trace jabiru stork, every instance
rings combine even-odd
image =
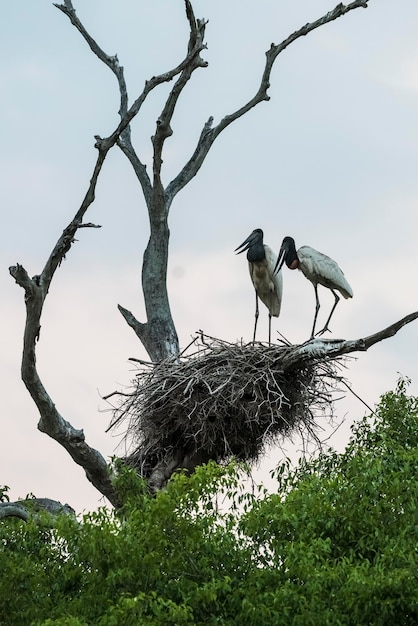
[[[299,269],[312,284],[315,290],[316,306],[311,338],[315,337],[315,328],[320,304],[318,294],[318,284],[330,289],[334,296],[335,301],[328,318],[323,329],[317,332],[316,335],[321,335],[329,330],[328,326],[340,298],[336,292],[337,291],[346,299],[353,297],[353,291],[336,261],[322,253],[308,246],[302,246],[296,251],[295,241],[292,237],[286,236],[283,240],[275,267],[275,272],[280,272],[284,262],[290,270]]]
[[[247,250],[247,257],[250,276],[255,290],[256,298],[255,325],[254,323],[253,343],[255,341],[257,324],[259,313],[258,299],[260,298],[267,308],[269,312],[269,344],[271,341],[271,316],[278,317],[280,313],[283,287],[281,270],[275,271],[278,259],[276,255],[270,247],[263,243],[263,231],[258,228],[253,231],[241,245],[236,248],[237,255]]]

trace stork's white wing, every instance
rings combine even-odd
[[[349,298],[353,296],[353,292],[341,269],[335,261],[326,255],[308,246],[302,246],[297,252],[300,265],[300,269],[309,280],[314,283],[318,283],[328,288],[335,289],[339,291],[345,298]]]

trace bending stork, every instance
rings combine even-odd
[[[311,338],[315,336],[315,328],[320,304],[318,296],[318,284],[330,289],[334,296],[335,301],[324,328],[316,334],[320,335],[329,330],[328,326],[335,309],[340,299],[336,292],[337,289],[346,299],[354,297],[352,289],[339,266],[334,260],[318,251],[308,246],[303,246],[296,251],[295,243],[293,237],[284,237],[274,271],[280,271],[284,261],[289,269],[299,269],[313,285],[315,292],[316,306]]]
[[[250,275],[256,294],[256,303],[255,320],[253,338],[253,342],[255,342],[257,323],[259,314],[258,297],[264,303],[269,312],[269,344],[271,341],[271,316],[278,317],[280,313],[282,294],[282,275],[280,271],[275,272],[275,268],[277,264],[277,257],[270,247],[263,243],[263,231],[260,229],[255,229],[240,246],[236,247],[237,255],[247,250],[247,257]]]

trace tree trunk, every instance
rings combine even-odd
[[[169,230],[166,217],[159,219],[153,219],[151,226],[151,234],[144,254],[142,272],[142,283],[143,291],[146,296],[145,301],[147,320],[145,332],[141,335],[141,339],[152,361],[156,362],[170,357],[177,358],[179,351],[179,343],[169,304],[166,281],[169,237]],[[153,215],[159,214],[161,211],[154,211]]]

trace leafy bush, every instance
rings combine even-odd
[[[384,394],[374,416],[365,418],[354,428],[352,438],[343,455],[332,450],[292,470],[284,463],[276,470],[277,493],[267,494],[261,489],[257,497],[241,490],[238,466],[220,467],[213,463],[198,468],[193,476],[176,475],[156,497],[150,497],[140,480],[129,469],[121,474],[118,487],[127,500],[122,512],[113,512],[104,508],[78,519],[62,515],[52,528],[50,518],[36,518],[28,523],[8,518],[1,523],[2,555],[0,561],[0,624],[17,626],[154,625],[210,624],[243,625],[400,625],[418,623],[418,476],[418,398],[408,397],[404,380],[399,382],[396,391]],[[226,494],[231,505],[226,512],[218,506]]]

